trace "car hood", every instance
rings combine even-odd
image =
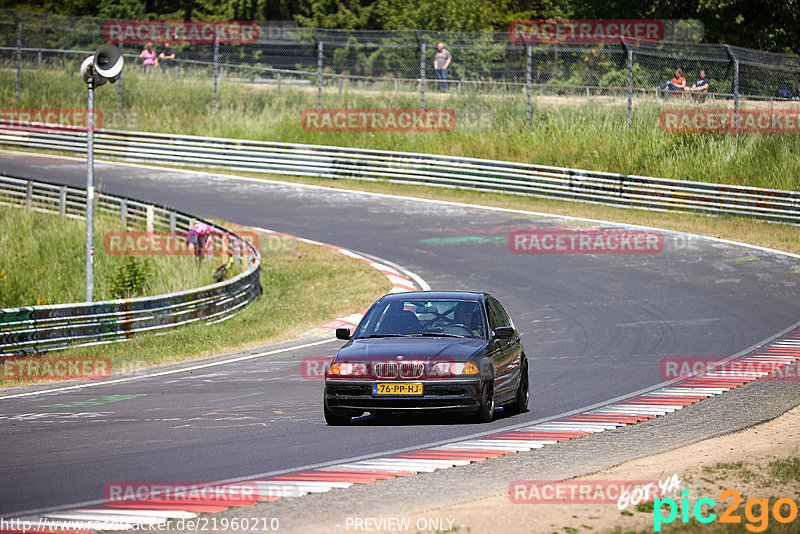
[[[488,342],[484,339],[468,338],[457,338],[407,337],[405,338],[386,338],[356,339],[352,340],[338,351],[336,359],[361,360],[397,359],[399,355],[408,360],[418,360],[433,359],[451,361],[465,361],[485,348]]]

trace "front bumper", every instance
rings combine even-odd
[[[421,380],[423,387],[423,395],[373,395],[372,390],[376,380],[354,380],[326,379],[324,398],[329,410],[342,412],[387,411],[451,411],[465,413],[473,413],[479,409],[483,382],[478,378],[473,379]]]

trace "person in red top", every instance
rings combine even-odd
[[[664,99],[668,98],[669,92],[683,92],[686,87],[686,80],[680,67],[675,70],[675,75],[670,81],[666,82],[660,86],[653,88],[664,91]]]
[[[203,254],[209,253],[206,250],[206,243],[208,238],[213,235],[214,231],[210,226],[204,223],[196,222],[189,230],[187,234],[187,243],[192,244],[194,247],[196,257],[198,261],[202,261]]]

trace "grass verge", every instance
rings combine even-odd
[[[299,122],[302,110],[318,105],[315,87],[285,86],[279,91],[274,87],[221,78],[217,110],[212,109],[213,82],[205,75],[196,74],[177,78],[141,74],[136,68],[125,71],[123,104],[119,104],[116,86],[106,85],[96,92],[96,107],[103,112],[103,126],[108,128],[160,132],[435,153],[721,183],[800,190],[800,136],[793,134],[742,134],[737,144],[732,134],[678,134],[662,132],[658,118],[662,109],[688,108],[691,104],[680,97],[665,102],[654,95],[637,95],[633,102],[634,118],[631,129],[627,127],[626,99],[619,96],[594,96],[588,100],[574,96],[535,96],[530,130],[526,124],[526,102],[521,88],[480,93],[467,89],[442,95],[433,90],[426,95],[427,108],[453,108],[458,122],[452,132],[404,133],[349,132],[317,132],[304,130]],[[85,108],[87,91],[73,64],[60,68],[23,71],[22,96],[17,108]],[[346,81],[340,97],[337,87],[326,85],[323,96],[323,106],[352,108],[419,107],[421,97],[410,87],[394,93],[392,84],[356,85]],[[0,83],[0,101],[14,102],[14,83]],[[708,102],[691,108],[707,110],[731,104]],[[797,111],[798,103],[780,103],[779,109]],[[744,101],[741,109],[761,107],[768,104]],[[6,80],[14,81],[15,72],[5,69]]]
[[[85,298],[85,220],[69,217],[62,219],[57,215],[26,210],[18,207],[0,206],[0,279],[0,308],[80,302]],[[112,300],[118,298],[162,294],[185,290],[214,283],[212,267],[225,262],[219,257],[215,257],[199,265],[191,255],[153,255],[136,257],[103,253],[104,237],[107,233],[120,230],[120,220],[100,213],[95,220],[94,238],[95,256],[95,300]]]
[[[198,358],[288,340],[328,320],[367,308],[376,298],[391,290],[391,284],[383,275],[365,263],[348,257],[330,248],[306,243],[288,237],[259,233],[259,248],[262,255],[261,282],[263,290],[262,296],[240,313],[225,321],[211,325],[201,322],[170,330],[158,335],[139,335],[126,342],[74,348],[52,354],[109,358],[114,372]],[[0,380],[0,388],[24,385],[32,382]]]

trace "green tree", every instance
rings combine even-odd
[[[354,0],[300,0],[298,7],[299,13],[294,16],[294,20],[302,26],[329,29],[358,29],[369,28],[375,24],[373,17],[374,2]]]
[[[672,19],[699,19],[705,26],[705,42],[721,42],[768,51],[800,53],[800,0],[762,0],[758,2],[747,0],[656,0],[652,2],[641,2],[637,0],[588,0],[575,7],[574,18]]]
[[[504,14],[505,2],[492,4],[483,0],[441,0],[434,2],[427,0],[377,0],[375,7],[378,19],[383,29],[414,29],[461,32],[471,32],[493,30],[499,20],[498,15]]]
[[[102,18],[142,20],[147,18],[147,14],[145,10],[146,5],[136,0],[99,0],[97,8],[97,16]]]
[[[706,42],[722,42],[764,50],[780,52],[800,52],[800,3],[796,0],[762,0],[758,2],[751,2],[743,0],[700,0],[697,13],[706,26]]]
[[[721,42],[768,51],[800,53],[800,0],[661,0],[645,1],[633,0],[441,0],[433,2],[428,0],[101,0],[0,0],[0,7],[62,15],[144,19],[227,20],[293,20],[306,27],[357,29],[419,29],[441,31],[506,31],[510,21],[545,18],[600,19],[699,19],[705,26],[705,42]]]
[[[575,0],[543,0],[534,2],[522,0],[505,0],[498,14],[498,25],[496,29],[499,31],[505,31],[511,22],[521,20],[550,19],[568,19],[575,18],[573,15],[575,11]]]

